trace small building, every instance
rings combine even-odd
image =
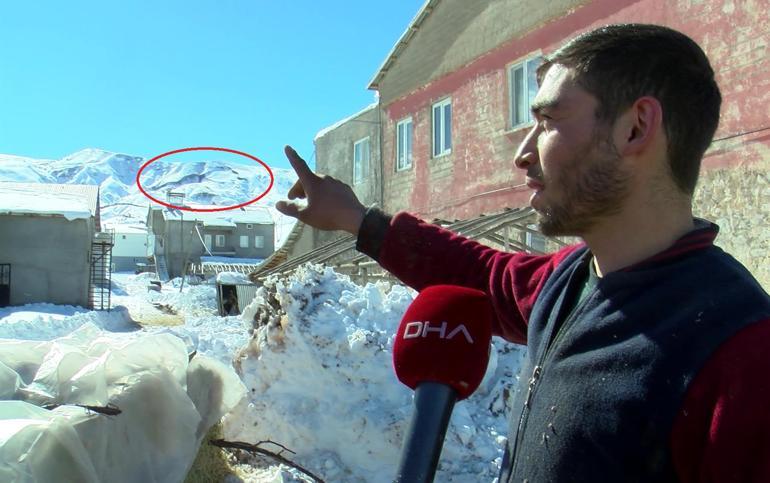
[[[106,231],[112,232],[114,239],[114,244],[112,252],[111,269],[112,272],[136,272],[140,266],[146,265],[148,257],[152,254],[150,250],[154,243],[154,237],[148,235],[146,227],[142,226],[105,224]]]
[[[174,278],[182,275],[187,264],[201,264],[201,257],[231,257],[241,259],[264,259],[274,252],[274,222],[267,208],[238,209],[219,212],[199,212],[160,207],[150,207],[147,220],[148,234],[155,238],[151,251],[160,278]],[[203,209],[212,207],[191,206],[191,208]]]
[[[99,187],[95,185],[75,185],[2,182],[0,186],[0,269],[2,286],[0,306],[47,303],[105,309],[109,307],[109,294],[110,284],[109,269],[112,241],[108,235],[100,232]]]
[[[258,285],[252,283],[248,280],[247,276],[241,273],[229,272],[218,273],[216,280],[216,284],[218,308],[218,312],[220,316],[232,316],[239,315],[244,311],[245,307],[251,303],[256,296]]]

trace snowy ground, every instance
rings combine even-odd
[[[233,367],[248,389],[249,396],[224,419],[225,439],[255,443],[267,439],[281,443],[296,453],[287,456],[330,482],[392,482],[402,440],[412,410],[411,391],[399,383],[392,371],[391,354],[394,332],[415,292],[400,285],[372,284],[362,287],[326,268],[309,266],[299,270],[291,279],[270,279],[241,317],[217,317],[214,285],[181,285],[179,278],[165,285],[161,292],[147,291],[147,274],[113,274],[113,311],[93,312],[74,307],[39,304],[0,309],[0,338],[50,340],[67,334],[87,322],[112,332],[127,332],[126,338],[142,332],[171,332],[184,340],[189,350],[209,355]],[[447,435],[436,482],[493,482],[499,468],[507,425],[505,417],[508,390],[515,381],[524,351],[496,338],[487,375],[474,396],[456,405]],[[141,328],[132,323],[123,304],[162,304],[184,317],[184,326]],[[242,480],[230,476],[227,481],[270,482],[306,481],[297,470],[277,465],[255,468],[241,465]]]

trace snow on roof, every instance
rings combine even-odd
[[[273,220],[268,209],[264,208],[235,209],[226,211],[216,212],[197,212],[183,211],[176,209],[163,208],[163,216],[165,220],[177,220],[182,218],[187,221],[194,220],[203,223],[204,226],[227,227],[235,227],[237,223],[246,224],[274,224]],[[190,205],[191,208],[217,208],[216,206]]]
[[[98,186],[31,183],[22,183],[0,182],[0,214],[31,214],[60,215],[69,220],[80,219],[87,219],[96,215],[98,195]]]
[[[314,138],[314,141],[325,135],[329,132],[341,126],[351,120],[374,108],[378,105],[378,102],[374,102],[363,109],[350,116],[347,117],[319,131]]]

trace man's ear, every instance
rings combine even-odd
[[[664,141],[662,119],[663,113],[661,104],[655,97],[645,96],[636,100],[618,120],[615,140],[618,151],[622,155],[634,156],[645,152]]]

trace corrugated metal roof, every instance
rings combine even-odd
[[[82,197],[87,204],[89,210],[93,216],[98,216],[99,185],[68,184],[34,183],[0,182],[0,190],[4,187],[15,189],[29,190],[49,194],[63,194]]]

